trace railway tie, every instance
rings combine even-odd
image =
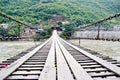
[[[8,66],[0,70],[0,80],[120,80],[120,63],[115,60],[112,60],[111,58],[104,56],[99,55],[97,54],[93,54],[89,52],[75,46],[59,37],[56,30],[54,30],[52,36],[47,40],[43,43],[35,48],[29,51],[27,51],[21,54],[20,55],[7,60],[8,61],[4,61]]]

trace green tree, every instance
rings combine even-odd
[[[75,25],[74,23],[72,23],[64,25],[64,30],[61,36],[63,36],[67,39],[70,39],[73,33],[74,33],[74,29]]]
[[[35,40],[39,40],[37,41],[44,39],[46,39],[50,37],[52,33],[52,30],[50,26],[48,25],[47,24],[44,28],[44,31],[38,32],[36,32],[35,39]]]
[[[63,26],[62,22],[58,22],[57,24],[61,27]]]
[[[18,25],[14,26],[10,26],[7,28],[7,32],[9,37],[12,36],[13,37],[17,37],[19,34],[18,29]],[[20,31],[21,31],[23,27],[21,25],[20,27]]]
[[[11,28],[8,32],[8,35],[11,36],[16,36],[16,34],[14,30],[12,29]]]
[[[0,37],[7,37],[8,35],[7,30],[3,28],[0,28]]]

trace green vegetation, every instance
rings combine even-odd
[[[34,38],[34,39],[38,41],[41,40],[46,39],[50,37],[52,33],[52,29],[48,26],[46,26],[45,28],[44,26],[44,31],[40,32],[36,32],[36,34]]]
[[[0,11],[9,15],[13,17],[23,21],[31,24],[34,25],[40,24],[40,21],[46,21],[54,16],[53,15],[53,14],[57,14],[60,15],[68,20],[73,22],[78,25],[88,24],[96,21],[97,20],[101,20],[99,19],[105,18],[116,13],[119,13],[120,11],[120,0],[0,0]],[[8,22],[10,20],[5,19],[0,17],[0,23],[4,22]],[[115,19],[113,20],[112,20],[108,23],[103,23],[106,24],[111,24],[109,23],[116,24],[117,22],[117,20]]]
[[[8,34],[6,30],[2,28],[0,28],[0,37],[4,37],[8,36]]]
[[[64,25],[60,22],[54,24],[58,24],[60,27],[64,27],[65,29],[63,32],[62,36],[66,38],[69,38],[73,32],[74,29],[72,28],[80,25],[89,24],[94,22],[97,20],[99,20],[108,17],[117,13],[120,13],[120,0],[0,0],[0,12],[6,13],[8,15],[12,17],[22,21],[31,25],[40,25],[42,21],[44,24],[48,19],[52,19],[54,14],[60,15],[61,16],[70,22],[74,23],[76,25],[70,24],[69,26],[67,25],[66,27],[62,26]],[[7,23],[13,25],[13,26],[5,30],[5,29],[0,28],[0,35],[5,36],[18,36],[18,31],[17,27],[13,27],[15,23],[14,23],[10,20],[6,19],[2,17],[0,17],[0,23]],[[44,37],[46,38],[50,36],[51,33],[50,29],[44,29],[46,30],[45,32],[37,33],[36,36],[39,40],[40,39]],[[106,27],[111,27],[115,24],[118,24],[120,20],[120,18],[119,18],[106,22],[102,24]],[[43,35],[39,37],[38,37],[39,35]]]
[[[57,24],[59,27],[63,27],[63,26],[62,22],[58,22]]]
[[[7,29],[0,27],[0,37],[18,37],[18,33],[19,35],[18,30],[18,26],[11,26],[7,28]],[[22,27],[21,28],[22,30]]]
[[[66,39],[70,39],[70,38],[74,32],[76,30],[74,28],[75,24],[73,23],[69,23],[71,24],[66,24],[62,27],[64,27],[63,33],[62,31],[61,37]]]

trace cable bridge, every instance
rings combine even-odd
[[[76,46],[70,43],[59,37],[56,30],[54,30],[52,36],[47,40],[39,45],[21,53],[4,61],[0,65],[3,65],[7,67],[0,67],[0,80],[120,80],[120,62],[111,58],[110,57],[101,55],[97,53],[93,53],[86,50],[82,48]],[[88,35],[84,37],[84,36],[82,35],[86,33],[83,33],[79,36],[82,38],[93,39],[105,39],[103,38],[110,40],[111,38],[112,37],[107,37],[105,36],[101,37],[100,30],[100,26],[98,26],[98,32],[93,36]],[[88,25],[82,27],[79,29],[87,28],[94,25],[98,25],[103,22],[111,19],[116,18],[120,16],[120,14],[116,14],[114,15],[109,17]],[[0,13],[0,16],[11,20],[14,21],[20,25],[22,25],[26,26],[31,27],[31,26],[16,19],[2,13]],[[18,28],[19,33],[18,38],[20,38],[20,26]],[[118,42],[120,38],[118,37],[114,37],[114,40],[118,40]]]
[[[0,71],[0,80],[120,80],[120,63],[107,56],[103,56],[99,54],[93,54],[71,44],[59,37],[56,30],[54,30],[52,36],[47,40],[40,45],[27,51],[20,54],[4,61],[4,63],[8,64],[9,65],[5,68],[2,68]]]

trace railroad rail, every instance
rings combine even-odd
[[[106,56],[104,56],[97,54],[92,54],[89,52],[75,46],[67,42],[58,36],[56,30],[54,30],[53,33],[53,35],[46,41],[32,50],[26,52],[16,57],[14,57],[5,62],[5,63],[9,65],[7,67],[0,70],[0,80],[120,80],[120,63]]]

